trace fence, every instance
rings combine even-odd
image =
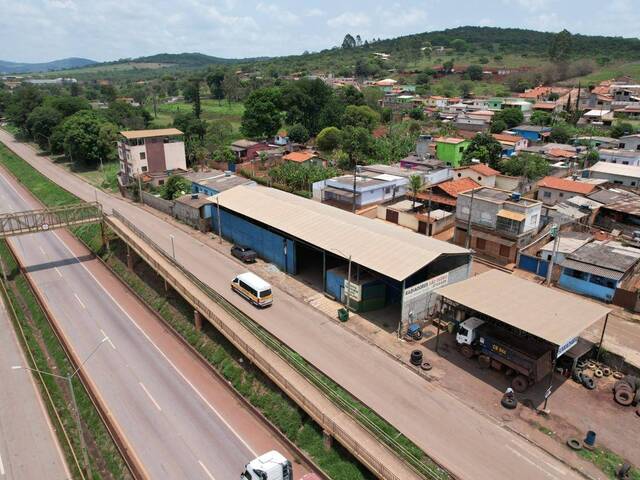
[[[142,197],[143,203],[148,205],[166,214],[173,216],[174,201],[166,200],[160,197],[155,196],[147,192],[142,191]]]
[[[172,258],[150,238],[114,209],[113,216],[176,268],[205,295],[219,306],[262,342],[265,346],[298,372],[334,404],[381,442],[391,453],[404,461],[421,477],[436,480],[451,478],[444,468],[434,462],[427,462],[417,457],[365,414],[353,405],[354,399],[350,403],[346,393],[337,391],[338,387],[303,360],[292,350],[278,340],[223,297],[201,281]],[[233,328],[221,319],[192,292],[182,286],[178,280],[161,265],[141,252],[138,252],[143,258],[220,331],[253,363],[272,379],[290,398],[300,406],[328,433],[335,438],[363,463],[382,478],[393,480],[401,480],[374,456],[366,450],[344,430],[307,399],[303,393],[272,367],[271,363],[239,336]],[[129,235],[108,219],[108,222],[120,236],[127,240]]]

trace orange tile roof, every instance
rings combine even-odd
[[[385,136],[389,133],[389,129],[386,125],[383,125],[379,126],[373,130],[372,135],[375,138],[380,138]]]
[[[568,158],[572,158],[576,156],[576,154],[572,152],[565,150],[557,148],[551,148],[545,153],[548,155],[556,157]]]
[[[554,110],[557,106],[554,102],[538,102],[533,105],[533,109],[550,110]]]
[[[481,185],[470,178],[462,178],[460,179],[447,181],[434,186],[434,188],[438,188],[453,198],[457,198],[458,194],[478,187]]]
[[[484,176],[494,176],[499,174],[500,172],[492,168],[486,164],[484,163],[474,163],[470,165],[467,167],[478,173]]]
[[[588,183],[575,181],[551,176],[547,176],[538,182],[538,187],[541,187],[564,191],[581,194],[587,194],[592,192],[596,187],[596,185]]]
[[[500,142],[500,141],[505,142],[509,142],[516,143],[524,139],[525,138],[517,135],[507,134],[492,134],[493,138]]]
[[[303,163],[317,156],[314,152],[292,152],[281,157],[285,160],[292,161],[298,163]]]

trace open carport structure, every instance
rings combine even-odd
[[[511,332],[532,342],[541,342],[551,350],[554,368],[557,359],[576,346],[581,333],[596,322],[605,319],[602,335],[604,337],[606,326],[606,319],[610,309],[590,301],[496,270],[490,270],[461,282],[435,290],[441,298],[440,317],[461,321],[471,317],[476,317]]]
[[[405,324],[425,318],[429,309],[433,307],[432,293],[435,288],[468,278],[471,258],[468,250],[377,220],[367,218],[272,188],[238,186],[213,197],[212,213],[213,231],[234,242],[255,249],[260,256],[288,273],[299,275],[346,304],[347,294],[352,309],[362,311],[377,309],[389,304],[400,304],[400,317]]]

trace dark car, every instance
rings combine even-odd
[[[253,250],[247,247],[235,245],[231,249],[231,254],[245,263],[251,263],[255,262],[257,257],[257,253]]]

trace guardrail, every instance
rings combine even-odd
[[[423,478],[438,480],[453,478],[444,468],[432,460],[433,464],[425,462],[402,445],[336,391],[338,387],[302,359],[298,354],[282,343],[222,296],[196,277],[170,256],[153,240],[116,210],[113,210],[113,216],[155,251],[176,268],[222,309],[238,321],[267,347],[296,370],[308,381],[317,388],[334,404],[373,435],[394,455],[402,460]],[[197,309],[242,352],[277,384],[320,425],[361,461],[382,478],[393,480],[401,480],[377,459],[359,445],[351,436],[307,399],[303,393],[270,365],[265,359],[234,332],[232,328],[223,321],[197,298],[180,284],[177,279],[151,258],[145,256],[145,260]],[[125,240],[128,235],[122,231],[107,216],[107,223]]]

